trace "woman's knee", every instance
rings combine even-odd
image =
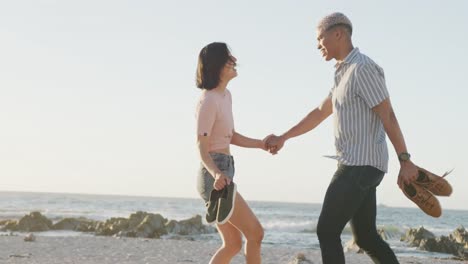
[[[258,223],[254,226],[256,227],[251,228],[247,234],[245,234],[247,241],[252,242],[256,242],[261,243],[264,237],[264,230],[260,223]]]
[[[242,248],[242,239],[233,239],[229,241],[225,241],[223,246],[223,250],[227,251],[231,255],[233,256],[240,252]]]

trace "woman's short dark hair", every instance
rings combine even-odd
[[[210,90],[218,86],[220,79],[220,75],[221,71],[225,65],[228,61],[232,60],[231,56],[230,51],[226,43],[218,42],[213,42],[202,48],[199,55],[196,76],[196,86],[201,89]]]

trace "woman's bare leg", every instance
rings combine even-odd
[[[263,239],[264,233],[263,228],[255,215],[245,201],[241,195],[237,193],[235,201],[235,205],[233,214],[228,222],[241,231],[246,238],[245,255],[247,264],[261,264],[261,244]]]
[[[220,234],[223,241],[223,244],[213,256],[209,264],[226,264],[230,263],[231,259],[241,250],[242,246],[242,235],[240,231],[235,227],[229,223],[222,225],[217,225],[217,228]]]

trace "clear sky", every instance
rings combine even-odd
[[[467,89],[468,5],[466,1],[263,1],[114,1],[0,1],[0,190],[138,195],[197,198],[196,177],[199,161],[196,145],[194,109],[200,92],[194,82],[198,51],[212,41],[226,41],[239,61],[238,77],[230,83],[236,130],[247,136],[261,138],[271,133],[282,133],[300,120],[328,94],[333,82],[334,62],[324,62],[316,48],[315,26],[321,17],[335,11],[345,12],[354,24],[353,40],[356,47],[376,61],[385,71],[387,84],[396,113],[415,163],[440,174],[449,169],[455,168],[449,179],[455,188],[452,197],[439,199],[444,208],[468,209],[467,126]],[[332,125],[330,117],[320,127],[301,137],[290,140],[277,157],[260,150],[231,148],[236,160],[236,180],[239,190],[247,200],[260,200],[321,203],[330,179],[336,168],[336,162],[322,156],[334,154]],[[390,169],[378,190],[378,203],[394,206],[415,207],[401,192],[396,184],[399,167],[393,148],[389,141]]]

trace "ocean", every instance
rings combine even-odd
[[[18,192],[0,192],[0,220],[7,219],[18,219],[33,211],[38,211],[53,221],[57,221],[65,217],[85,217],[90,219],[102,221],[112,217],[127,217],[137,211],[144,211],[152,213],[159,213],[169,219],[181,220],[189,218],[197,214],[204,215],[204,205],[202,199],[148,197],[76,194]],[[265,230],[264,246],[284,246],[305,249],[318,249],[319,245],[316,233],[316,226],[321,207],[321,204],[303,203],[289,203],[258,201],[247,201],[261,222]],[[444,210],[442,216],[436,219],[428,216],[418,209],[412,208],[397,208],[378,205],[377,226],[385,230],[389,238],[387,241],[398,256],[435,257],[450,257],[450,255],[422,251],[407,246],[405,242],[400,242],[400,238],[408,229],[422,226],[437,235],[448,235],[461,225],[468,226],[468,210]],[[35,234],[39,236],[77,236],[90,234],[68,231],[48,231]],[[210,243],[220,243],[220,237],[216,234],[201,235],[192,237],[196,240],[204,240]],[[347,225],[342,234],[343,244],[352,238],[351,229]]]

